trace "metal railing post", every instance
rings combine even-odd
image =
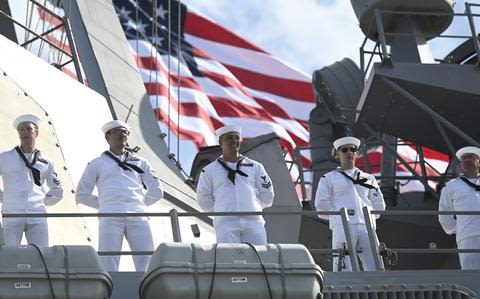
[[[353,271],[359,271],[360,267],[359,266],[357,255],[356,248],[353,243],[353,240],[350,227],[350,221],[349,221],[346,208],[341,208],[340,211],[345,237],[347,243],[347,247],[350,259],[352,270]]]
[[[303,168],[303,166],[301,158],[300,150],[297,146],[297,148],[295,148],[295,158],[299,173],[299,178],[301,187],[302,201],[303,202],[305,201],[307,197],[306,192],[304,175]]]
[[[476,30],[474,20],[472,15],[470,3],[466,2],[465,4],[465,8],[471,31],[472,35],[472,41],[477,54],[477,57],[480,57],[480,44],[478,36]],[[480,66],[479,62],[477,62],[476,67]]]
[[[362,46],[359,50],[360,50],[360,68],[362,72],[363,75],[365,72],[365,59],[364,55],[365,55],[363,47],[363,45]]]
[[[375,9],[375,14],[376,26],[378,31],[378,35],[380,42],[381,50],[382,48],[383,60],[384,60],[388,58],[388,52],[386,42],[385,33],[384,31],[382,17],[380,11],[377,9]]]
[[[384,271],[385,269],[384,265],[379,253],[379,242],[375,232],[372,225],[371,218],[372,216],[368,207],[364,206],[362,209],[363,214],[367,231],[372,254],[375,267],[376,271]],[[366,252],[365,249],[364,252]]]
[[[169,211],[170,217],[172,230],[173,240],[175,242],[182,242],[181,238],[180,225],[179,227],[178,213],[176,209],[172,209]]]
[[[3,227],[1,221],[0,223],[0,244],[4,244],[4,232]]]

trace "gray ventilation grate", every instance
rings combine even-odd
[[[367,285],[365,286],[335,286],[331,285],[326,287],[326,290],[323,294],[323,299],[470,299],[476,297],[475,293],[467,288],[452,284],[445,284],[423,285],[409,286],[404,284],[397,286],[388,285],[376,286]]]

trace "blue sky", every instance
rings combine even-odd
[[[298,0],[294,1],[280,0],[244,0],[240,1],[224,0],[182,0],[182,1],[215,21],[263,48],[309,75],[315,70],[346,57],[350,58],[358,63],[359,59],[359,49],[364,37],[358,26],[358,23],[349,0]],[[442,39],[432,44],[432,51],[435,57],[441,58],[463,40],[450,40]],[[445,34],[460,34],[466,35],[470,32],[466,18],[459,18]],[[460,0],[456,2],[455,11],[461,13],[465,11],[464,1]],[[480,27],[480,17],[477,22],[477,32]],[[478,0],[469,0],[478,4]],[[480,13],[480,9],[475,10],[475,12]]]

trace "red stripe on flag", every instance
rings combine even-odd
[[[180,113],[180,115],[197,117],[203,120],[207,126],[209,126],[213,133],[217,127],[222,125],[220,121],[210,116],[206,110],[201,106],[195,103],[182,103],[179,104],[175,97],[173,97],[171,92],[169,104],[172,109]],[[161,84],[156,84],[154,88],[155,88],[155,93],[149,93],[149,95],[153,96],[157,95],[165,98],[159,99],[159,102],[164,101],[168,101],[168,87]],[[147,87],[147,92],[150,88],[152,87]],[[144,84],[147,85],[147,83]],[[177,110],[180,109],[180,111]]]
[[[218,97],[209,96],[209,98],[216,110],[220,117],[230,117],[247,118],[275,122],[273,118],[267,113],[262,109],[257,109],[239,102],[226,99]]]
[[[199,147],[206,146],[207,144],[205,139],[202,135],[197,133],[197,132],[190,131],[183,128],[180,128],[180,130],[177,130],[177,125],[172,122],[170,122],[170,128],[169,128],[178,138],[186,140],[190,140],[194,142],[198,148]],[[163,123],[168,127],[168,115],[163,111],[160,109],[154,109],[155,114],[156,112],[157,119]]]
[[[223,65],[234,74],[243,85],[249,88],[270,93],[294,100],[311,103],[315,103],[312,84],[306,82],[276,77],[269,76],[225,64]]]
[[[202,38],[220,43],[238,47],[268,54],[267,52],[258,47],[237,35],[232,32],[227,30],[221,26],[213,22],[195,14],[190,12],[189,11],[186,18],[185,27],[185,32],[192,35]]]

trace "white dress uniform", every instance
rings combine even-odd
[[[274,192],[271,181],[262,164],[258,162],[243,156],[235,163],[230,163],[224,160],[222,155],[203,169],[197,187],[197,195],[198,203],[204,211],[227,212],[260,212],[265,208],[269,207],[273,204]],[[264,226],[265,222],[262,216],[258,215],[250,216],[222,216],[214,217],[214,226],[218,243],[236,243],[247,242],[256,245],[263,245],[267,244],[267,238]],[[228,171],[225,167],[229,167]]]
[[[127,152],[120,156],[115,156],[108,150],[88,164],[79,182],[76,191],[76,198],[77,202],[93,208],[97,208],[100,213],[128,213],[145,212],[146,206],[154,203],[163,197],[163,192],[161,184],[154,171],[146,160],[138,156],[134,156]],[[99,221],[99,251],[120,251],[124,234],[132,251],[152,251],[154,247],[150,225],[147,217],[101,217]],[[108,271],[118,271],[120,256],[102,256],[101,258]],[[144,271],[148,264],[150,256],[132,256],[137,271]],[[97,185],[98,196],[91,194]],[[145,185],[147,191],[143,190]]]
[[[363,215],[362,208],[367,207],[372,210],[385,210],[385,203],[377,182],[374,176],[358,169],[342,170],[340,168],[326,174],[320,179],[316,193],[315,202],[316,209],[319,211],[337,211],[343,208],[354,210],[355,214],[353,216],[349,216],[351,227],[353,242],[357,249],[361,249],[364,251],[359,254],[364,270],[368,271],[375,270],[374,262]],[[320,215],[320,217],[329,221],[329,226],[332,232],[332,249],[341,249],[346,242],[341,216]],[[346,271],[351,271],[351,265],[348,255],[345,259],[345,267]],[[334,256],[333,265],[333,270],[338,272],[338,256]],[[375,229],[375,219],[372,219],[372,225]],[[376,214],[376,219],[380,216]]]
[[[4,182],[2,213],[46,213],[45,205],[49,206],[53,205],[63,198],[63,189],[60,181],[54,169],[54,164],[37,150],[30,154],[23,154],[18,146],[14,149],[0,153],[0,173],[3,177]],[[24,231],[28,243],[32,243],[40,246],[48,246],[48,227],[46,218],[4,218],[3,224],[5,243],[11,245],[19,245]],[[22,159],[21,154],[25,157],[31,168],[27,167],[25,161]],[[48,193],[44,187],[45,182],[48,187]]]
[[[448,182],[442,191],[439,206],[439,211],[480,211],[480,179],[468,179],[459,177]],[[439,215],[439,221],[444,230],[448,234],[456,234],[456,240],[459,249],[480,249],[480,215],[458,215],[455,217],[452,215]],[[480,253],[459,253],[461,269],[480,269]],[[478,190],[476,190],[474,185],[477,185]],[[466,180],[471,183],[469,184],[463,180]]]

